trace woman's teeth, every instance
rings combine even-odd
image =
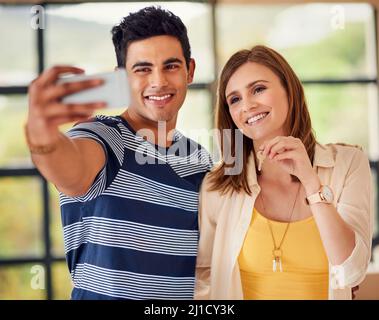
[[[269,114],[267,113],[262,113],[260,114],[259,114],[255,116],[248,119],[247,122],[248,124],[252,124],[261,119],[267,116]]]

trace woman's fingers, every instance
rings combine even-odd
[[[290,149],[294,149],[297,147],[297,143],[296,139],[292,137],[279,136],[275,138],[266,143],[265,144],[263,153],[268,157],[271,159],[277,154],[285,151]]]
[[[262,152],[264,156],[268,156],[269,153],[273,145],[275,145],[282,137],[280,136],[278,136],[270,140],[264,142],[259,148]]]
[[[271,159],[276,161],[287,160],[294,160],[296,159],[298,154],[297,151],[293,150],[289,150],[279,154],[277,154]]]
[[[282,140],[276,143],[276,144],[272,146],[268,154],[268,156],[271,160],[276,154],[279,154],[285,151],[289,148],[288,143],[285,141]]]
[[[272,159],[278,155],[283,153],[287,151],[288,150],[294,150],[299,148],[302,144],[301,140],[297,138],[295,138],[291,136],[278,136],[268,141],[265,141],[259,148],[259,149],[265,157]]]

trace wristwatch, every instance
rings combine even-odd
[[[333,202],[334,196],[332,189],[328,186],[326,185],[322,185],[318,192],[307,197],[306,196],[306,200],[305,200],[308,205],[312,205],[312,204],[321,202],[322,203],[327,203],[329,204]]]

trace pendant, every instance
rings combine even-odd
[[[273,252],[273,272],[276,272],[277,270],[278,265],[279,267],[280,272],[283,272],[281,259],[282,251],[279,249],[274,249]]]
[[[258,171],[261,171],[263,162],[265,160],[265,156],[264,156],[262,151],[258,151],[256,155],[257,156],[258,164]]]

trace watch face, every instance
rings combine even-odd
[[[326,186],[323,186],[321,192],[326,201],[326,202],[330,203],[333,201],[334,195],[333,197],[333,192],[330,187]]]

